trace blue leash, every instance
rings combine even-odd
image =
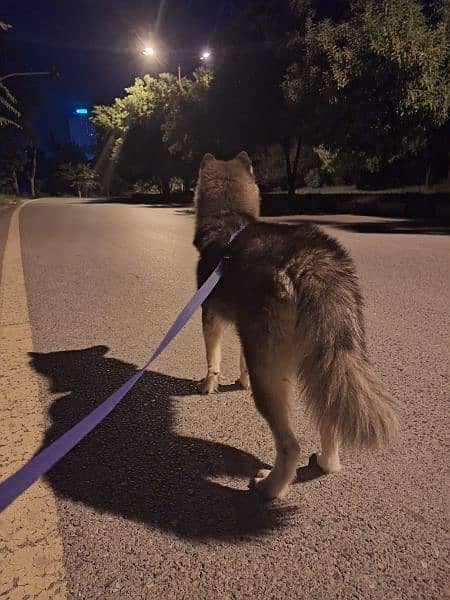
[[[118,404],[140,379],[148,367],[163,351],[184,326],[198,307],[205,301],[222,277],[226,258],[222,258],[212,273],[179,314],[159,345],[146,364],[118,389],[78,423],[27,462],[24,466],[0,484],[0,513],[6,508],[21,494],[59,461],[95,428]],[[234,239],[247,225],[243,225],[229,239],[228,246]]]

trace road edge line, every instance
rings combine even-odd
[[[44,432],[44,416],[39,395],[38,376],[30,366],[28,353],[33,351],[32,331],[29,315],[21,248],[20,227],[19,217],[22,210],[31,200],[20,205],[11,216],[4,253],[0,289],[0,354],[2,358],[2,373],[0,377],[0,478],[4,479],[16,470],[40,448]],[[2,566],[0,573],[0,595],[12,600],[18,600],[26,597],[63,599],[67,597],[66,577],[63,561],[63,547],[58,528],[58,517],[54,493],[46,481],[41,479],[29,489],[0,515],[0,551]]]

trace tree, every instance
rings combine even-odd
[[[20,116],[20,112],[17,108],[17,101],[13,94],[10,91],[7,86],[0,81],[0,107],[1,111],[0,118],[0,127],[10,126],[19,127],[17,120]],[[11,28],[11,25],[0,21],[0,32],[6,31]]]
[[[40,102],[40,98],[29,78],[12,79],[11,89],[7,87],[0,81],[0,107],[9,112],[0,115],[0,126],[11,125],[18,130],[14,136],[15,144],[20,151],[25,147],[28,159],[23,170],[29,181],[30,189],[30,193],[33,198],[36,194],[35,181],[37,166],[37,159],[38,153],[36,135],[34,124],[36,113],[36,109]],[[7,135],[10,138],[9,132],[11,128],[9,126]],[[0,29],[5,29],[3,24]],[[17,61],[13,59],[14,64]]]
[[[14,138],[10,138],[7,143],[4,144],[1,150],[0,163],[0,170],[3,174],[4,178],[11,186],[15,195],[19,197],[20,193],[18,178],[18,174],[23,172],[27,163],[26,149],[18,144]]]
[[[386,169],[391,163],[426,150],[430,133],[448,122],[449,102],[449,26],[445,10],[433,11],[433,21],[428,20],[418,0],[369,0],[351,2],[346,17],[338,22],[332,18],[318,19],[316,11],[308,6],[305,31],[297,32],[291,39],[295,59],[288,71],[284,86],[287,97],[298,109],[305,109],[305,95],[312,81],[318,103],[317,123],[322,145],[348,153],[358,153],[365,163]],[[305,2],[295,2],[304,8]]]
[[[146,75],[142,78],[137,78],[132,86],[125,89],[125,96],[116,98],[111,106],[96,106],[93,110],[92,121],[103,148],[110,146],[109,155],[116,175],[127,181],[131,184],[138,180],[155,181],[163,195],[170,194],[170,181],[172,177],[180,176],[188,185],[200,156],[205,147],[201,131],[207,131],[206,123],[201,124],[206,94],[211,78],[210,72],[206,69],[198,69],[191,80],[185,76],[180,83],[174,75],[163,73],[156,78]]]
[[[95,106],[92,119],[100,144],[99,165],[106,156],[110,162],[99,171],[107,177],[112,173],[130,186],[138,180],[156,183],[163,193],[169,193],[171,177],[181,177],[187,188],[195,174],[201,154],[209,151],[231,156],[244,148],[260,157],[260,171],[265,160],[279,167],[280,152],[283,157],[289,196],[299,205],[294,193],[300,177],[317,185],[331,176],[347,181],[373,175],[380,179],[381,172],[404,179],[405,166],[422,163],[426,168],[426,181],[430,181],[433,157],[448,152],[450,3],[445,0],[281,0],[275,5],[264,0],[248,0],[216,38],[214,70],[198,69],[191,78],[178,79],[169,73],[139,78],[108,106]]]
[[[16,107],[17,101],[13,95],[4,84],[0,82],[0,106],[3,110],[3,114],[0,114],[0,127],[11,126],[19,128],[20,126],[15,119],[20,118],[20,113]]]
[[[70,143],[61,144],[54,136],[50,136],[50,153],[41,158],[39,162],[39,167],[40,177],[46,180],[46,190],[51,195],[56,195],[65,189],[66,184],[62,182],[58,175],[59,169],[61,165],[66,163],[77,164],[86,163],[86,156],[82,150],[74,144]]]
[[[86,198],[89,192],[97,188],[97,174],[93,168],[89,165],[80,163],[75,165],[71,163],[64,163],[59,168],[57,173],[63,184],[67,186],[67,188],[75,190],[81,199],[83,192]]]
[[[274,143],[282,147],[290,197],[294,195],[302,140],[298,120],[293,117],[291,107],[287,106],[282,92],[282,81],[289,63],[289,51],[286,44],[286,34],[298,26],[298,16],[292,13],[290,3],[285,0],[276,3],[276,8],[270,3],[260,0],[251,0],[234,17],[218,39],[215,52],[215,69],[209,102],[211,116],[210,125],[215,134],[216,144],[220,152],[231,155],[244,148],[255,155]]]
[[[163,134],[162,138],[168,149],[177,161],[178,173],[184,181],[184,188],[188,189],[192,180],[196,174],[202,155],[211,150],[215,145],[210,126],[210,111],[209,92],[213,76],[212,70],[206,68],[200,68],[194,71],[192,79],[183,78],[182,85],[172,89],[172,93],[167,96],[162,115],[161,129]]]
[[[153,177],[166,182],[163,187],[167,187],[167,175],[180,176],[188,187],[197,170],[201,155],[207,151],[232,154],[243,148],[253,152],[273,143],[279,143],[283,147],[291,191],[295,190],[295,181],[298,159],[295,155],[298,134],[286,108],[281,88],[282,78],[288,63],[284,38],[286,29],[292,22],[287,0],[279,1],[276,12],[266,1],[252,0],[245,9],[237,14],[215,45],[215,73],[208,69],[197,69],[191,78],[184,77],[180,84],[174,75],[161,74],[156,78],[148,76],[136,79],[134,85],[126,89],[123,98],[116,98],[112,105],[95,107],[92,120],[104,147],[110,146],[116,173],[123,177],[146,179]]]

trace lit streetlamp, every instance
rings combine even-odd
[[[154,47],[148,46],[144,48],[144,49],[142,52],[143,55],[148,56],[155,56],[156,54],[156,49],[155,51]]]
[[[157,57],[157,52],[154,46],[147,45],[141,52],[144,56],[153,58]],[[201,61],[205,62],[209,60],[212,55],[211,51],[208,49],[202,52],[199,57]],[[182,81],[181,68],[181,64],[178,64],[178,80],[181,90],[182,88]]]
[[[143,49],[141,53],[145,56],[153,58],[157,58],[157,53],[155,48],[152,46],[148,45]],[[181,89],[182,87],[181,74],[181,66],[179,63],[178,68],[178,80],[180,87]]]

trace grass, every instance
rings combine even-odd
[[[2,207],[12,205],[17,203],[18,199],[17,197],[13,195],[3,194],[0,193],[0,206]]]

